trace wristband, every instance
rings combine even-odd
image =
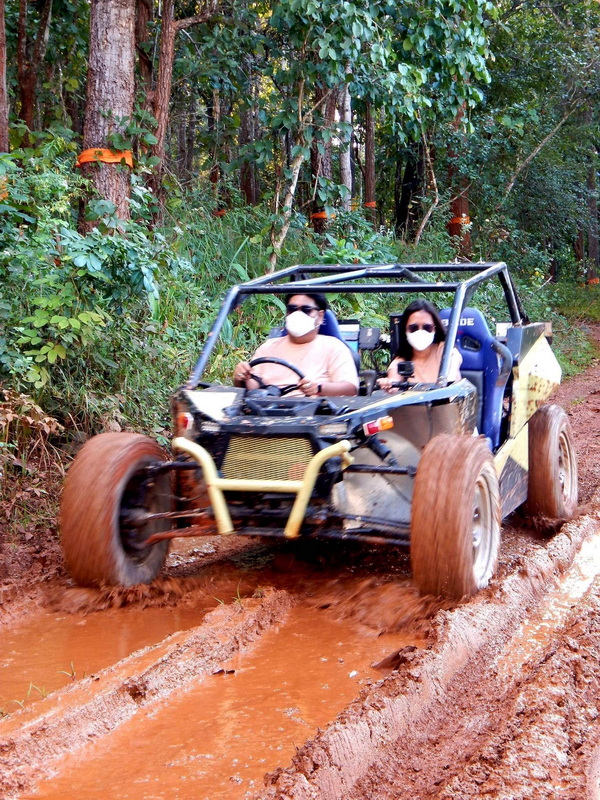
[[[318,384],[317,387],[317,395],[320,395],[322,390],[322,384]]]

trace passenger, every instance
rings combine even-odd
[[[417,300],[408,305],[399,320],[399,342],[397,352],[387,371],[387,377],[378,380],[379,387],[391,393],[399,390],[390,385],[402,379],[398,371],[398,363],[410,361],[414,364],[414,374],[407,379],[407,383],[436,383],[438,377],[446,333],[438,312],[434,305],[425,300]],[[451,355],[448,382],[460,380],[460,366],[463,358],[457,349],[453,348]]]
[[[270,338],[257,349],[253,358],[272,357],[284,360],[297,367],[306,377],[299,379],[292,371],[281,365],[268,363],[251,368],[249,362],[239,362],[234,371],[234,385],[251,389],[257,387],[257,383],[249,377],[251,373],[259,375],[265,384],[283,387],[298,382],[298,390],[288,393],[292,395],[312,397],[317,396],[351,396],[357,394],[359,381],[352,353],[346,344],[335,336],[320,335],[318,331],[323,321],[328,304],[324,295],[316,293],[290,295],[286,299],[285,336]]]

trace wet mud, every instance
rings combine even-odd
[[[261,787],[263,773],[290,759],[300,744],[352,700],[359,688],[381,677],[369,662],[401,644],[401,637],[380,637],[375,645],[360,634],[349,635],[346,627],[314,611],[296,608],[291,610],[284,626],[267,632],[249,655],[235,657],[188,692],[171,695],[168,703],[149,708],[119,727],[110,740],[97,743],[82,764],[79,758],[68,758],[61,767],[60,777],[45,782],[32,797],[48,799],[68,796],[69,792],[94,800],[100,800],[108,794],[129,799],[185,796],[209,800],[242,799],[247,791]]]
[[[549,537],[544,519],[533,523],[516,513],[504,527],[499,570],[489,589],[457,607],[415,593],[406,554],[357,545],[209,537],[176,541],[161,577],[149,588],[84,590],[71,585],[54,547],[30,553],[30,577],[14,572],[0,584],[0,706],[9,714],[0,720],[0,797],[96,797],[260,800],[399,800],[419,798],[600,798],[600,686],[597,665],[600,661],[599,509],[600,503],[600,362],[560,388],[556,399],[569,413],[580,462],[580,516]]]

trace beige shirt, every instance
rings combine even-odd
[[[318,384],[342,381],[348,382],[358,388],[359,382],[357,372],[352,354],[348,346],[340,340],[331,336],[317,335],[315,339],[306,343],[293,343],[288,335],[269,339],[258,348],[253,357],[274,357],[287,361],[300,369],[306,377]],[[282,387],[296,383],[299,379],[295,373],[285,367],[275,364],[264,364],[252,368],[252,372],[260,376],[265,383]]]
[[[440,342],[437,348],[432,348],[431,352],[425,360],[414,360],[414,375],[409,378],[409,382],[414,383],[436,383],[438,376],[444,346],[444,342]],[[461,379],[460,368],[462,361],[462,356],[456,348],[453,348],[451,354],[448,378],[448,382],[454,382]],[[391,363],[388,369],[388,377],[398,381],[397,369],[396,365],[405,359],[396,358]]]

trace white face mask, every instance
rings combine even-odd
[[[315,329],[319,323],[318,322],[318,317],[317,320],[301,311],[298,310],[288,315],[285,320],[285,327],[288,333],[293,337],[300,338]]]
[[[410,332],[406,334],[407,341],[414,350],[421,351],[425,350],[433,343],[435,336],[435,331],[430,332],[420,329],[414,332]]]

